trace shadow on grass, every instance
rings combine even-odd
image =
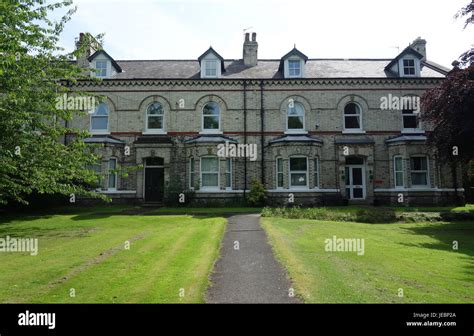
[[[418,247],[461,254],[462,254],[466,257],[462,257],[468,262],[468,266],[465,266],[468,277],[462,280],[472,281],[474,277],[474,222],[451,222],[447,223],[431,223],[421,226],[406,228],[402,229],[410,234],[427,236],[438,241],[435,243],[423,243],[417,244],[401,243],[401,245],[413,247]],[[456,241],[457,243],[457,250],[453,248]],[[440,267],[442,267],[443,260],[440,260]]]

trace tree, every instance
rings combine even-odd
[[[471,49],[460,56],[460,62],[453,62],[454,68],[447,75],[446,79],[438,86],[425,92],[422,98],[422,103],[424,112],[422,119],[434,127],[428,135],[428,145],[435,148],[439,161],[450,163],[456,198],[458,201],[458,166],[467,166],[468,162],[474,158],[474,51]],[[474,23],[474,0],[462,9],[454,17],[459,18],[467,16],[464,28]]]
[[[63,50],[57,46],[59,36],[67,22],[76,9],[71,7],[70,0],[46,5],[44,0],[18,0],[0,2],[0,142],[0,204],[5,204],[13,201],[25,203],[26,196],[32,193],[46,194],[83,195],[98,197],[95,193],[88,191],[87,186],[95,183],[97,175],[87,167],[95,164],[98,158],[82,140],[88,135],[86,132],[68,127],[68,122],[77,114],[87,112],[57,107],[57,98],[65,94],[78,96],[85,95],[80,92],[73,92],[72,85],[79,79],[84,78],[83,71],[72,61],[85,50],[91,41],[87,41],[72,53],[63,54]],[[60,8],[67,10],[66,14],[56,23],[48,19],[48,15]],[[75,135],[67,145],[65,139],[70,133]]]

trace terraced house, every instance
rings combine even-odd
[[[89,130],[92,135],[87,142],[103,144],[103,160],[95,169],[106,172],[121,166],[144,166],[125,177],[111,172],[101,183],[101,191],[110,195],[115,201],[160,203],[174,185],[185,191],[193,191],[193,200],[203,202],[241,199],[249,189],[251,180],[261,181],[267,190],[269,200],[274,203],[286,203],[292,193],[296,204],[324,204],[344,202],[365,203],[397,203],[402,195],[405,204],[449,203],[453,198],[455,187],[450,170],[437,161],[435,154],[426,145],[427,125],[421,124],[418,105],[396,104],[396,101],[415,101],[426,90],[440,83],[449,70],[427,59],[426,41],[419,37],[394,59],[327,59],[309,58],[295,47],[279,59],[258,59],[256,33],[245,35],[242,59],[226,59],[211,47],[195,60],[116,60],[100,47],[77,60],[80,65],[90,69],[91,76],[103,78],[100,82],[80,81],[80,89],[108,97],[90,115],[73,121],[73,126]],[[250,144],[257,147],[256,160],[238,156],[218,156],[219,144],[236,146]]]

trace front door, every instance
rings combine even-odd
[[[164,168],[146,167],[145,170],[145,202],[161,202],[163,199],[164,175]]]
[[[365,185],[365,167],[362,165],[349,165],[345,167],[346,190],[346,194],[349,199],[354,200],[361,199],[365,199],[366,194]]]

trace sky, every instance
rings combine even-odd
[[[225,59],[242,59],[242,46],[245,31],[257,33],[258,59],[279,59],[295,46],[310,58],[393,58],[419,36],[427,40],[427,59],[448,67],[465,51],[474,46],[474,26],[463,29],[464,21],[453,18],[457,11],[471,0],[309,0],[117,0],[74,0],[77,10],[61,36],[60,45],[70,52],[74,46],[74,39],[82,32],[89,32],[94,35],[104,33],[104,48],[115,60],[134,59],[196,59],[211,46]]]

